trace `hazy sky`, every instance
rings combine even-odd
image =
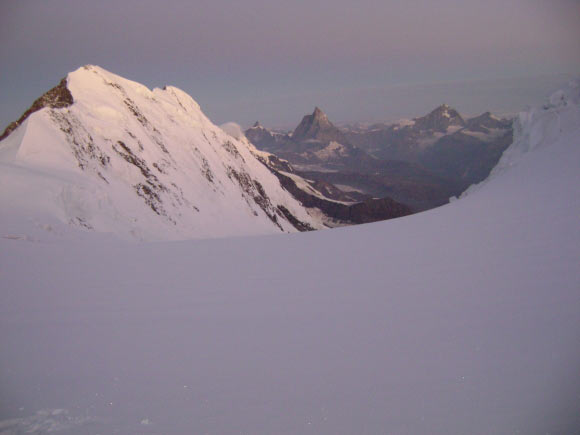
[[[170,83],[191,94],[215,122],[236,121],[245,125],[257,119],[270,126],[291,126],[318,104],[336,121],[386,120],[406,116],[420,115],[445,101],[463,112],[473,113],[484,110],[513,111],[545,94],[571,74],[580,74],[580,1],[576,0],[299,0],[165,0],[90,0],[0,0],[0,129],[20,115],[35,99],[71,71],[85,64],[97,64],[113,72],[156,88]]]

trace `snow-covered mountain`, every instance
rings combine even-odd
[[[47,227],[59,222],[138,239],[183,239],[286,232],[323,227],[320,218],[313,216],[281,186],[277,178],[254,155],[257,150],[243,137],[234,138],[212,123],[189,95],[174,87],[150,90],[141,84],[125,79],[96,66],[89,65],[72,72],[56,87],[38,99],[22,117],[7,128],[0,141],[0,201],[3,209],[21,209],[38,226]]]
[[[557,94],[545,106],[520,114],[515,125],[515,139],[488,180],[449,205],[400,219],[338,229],[269,237],[252,237],[138,244],[106,239],[100,234],[83,232],[84,240],[48,242],[46,232],[40,240],[16,240],[0,225],[0,392],[0,433],[115,434],[379,434],[576,434],[580,425],[580,348],[577,341],[580,333],[580,231],[580,88]],[[17,211],[2,207],[1,213],[23,218]]]

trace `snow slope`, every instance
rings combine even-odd
[[[580,430],[580,226],[580,118],[577,87],[554,104],[521,115],[515,141],[491,178],[466,196],[443,207],[404,218],[353,227],[291,235],[139,244],[103,239],[93,232],[76,241],[0,239],[0,392],[0,433],[133,434],[381,434],[575,434]]]
[[[75,102],[65,107],[47,107],[33,113],[0,144],[0,202],[5,208],[21,210],[32,221],[32,227],[62,227],[69,224],[140,240],[170,240],[297,231],[287,214],[315,228],[323,227],[318,219],[311,216],[280,184],[275,176],[252,155],[253,146],[244,138],[236,139],[211,123],[191,97],[175,87],[150,90],[141,84],[125,79],[96,66],[85,66],[68,75],[64,84]],[[3,228],[18,228],[8,221],[9,216],[0,216]]]

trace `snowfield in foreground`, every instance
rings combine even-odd
[[[288,235],[138,244],[103,238],[94,233],[48,237],[29,233],[2,234],[0,241],[0,392],[0,433],[135,434],[546,434],[577,434],[580,427],[580,225],[580,113],[577,87],[556,96],[545,107],[521,114],[513,144],[488,181],[449,205],[420,214],[385,222],[325,231]],[[1,218],[18,220],[3,208]]]

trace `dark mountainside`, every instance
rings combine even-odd
[[[385,220],[409,215],[414,212],[411,208],[388,197],[378,199],[356,192],[343,192],[332,184],[321,180],[314,180],[302,179],[301,181],[308,184],[308,189],[297,185],[291,175],[299,176],[287,161],[280,159],[273,154],[256,156],[278,178],[282,186],[307,208],[318,208],[327,218],[327,226],[347,225],[367,223]]]
[[[450,197],[458,195],[470,185],[482,181],[489,173],[512,140],[511,120],[495,118],[490,112],[465,120],[457,111],[444,103],[425,116],[416,118],[405,124],[376,124],[366,128],[350,128],[338,129],[318,107],[310,115],[306,115],[292,134],[273,133],[257,123],[246,131],[246,136],[258,148],[271,152],[289,161],[297,173],[309,179],[329,183],[373,197],[388,197],[410,206],[419,211],[445,204]]]

